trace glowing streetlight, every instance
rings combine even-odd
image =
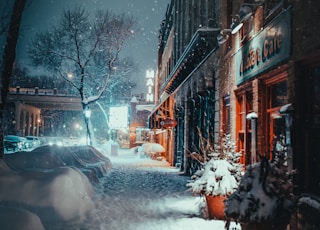
[[[73,74],[74,73],[67,73],[67,77],[70,79],[72,79],[74,77]]]
[[[87,109],[85,112],[85,116],[88,120],[91,116],[91,110]]]

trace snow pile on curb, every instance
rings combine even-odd
[[[0,223],[6,223],[8,229],[13,229],[13,225],[17,229],[32,229],[36,224],[36,229],[43,229],[43,226],[61,222],[76,222],[83,221],[89,212],[94,206],[92,201],[93,191],[92,186],[88,179],[79,169],[71,167],[62,167],[51,170],[28,170],[20,172],[14,171],[9,168],[3,160],[0,163]],[[8,216],[11,212],[11,224]],[[0,229],[6,229],[3,225]],[[40,218],[41,222],[38,220],[37,216]],[[10,213],[6,212],[10,209]],[[19,217],[23,217],[21,221]]]
[[[107,170],[111,168],[111,164],[110,160],[99,152],[98,150],[91,146],[66,146],[48,145],[37,148],[30,152],[18,152],[14,154],[5,155],[4,160],[10,168],[17,171],[26,170],[49,170],[54,169],[59,167],[72,166],[78,168],[89,178],[90,182],[95,183],[99,182],[99,178],[103,177],[107,171]]]

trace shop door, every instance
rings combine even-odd
[[[274,158],[274,151],[278,150],[279,151],[281,150],[281,146],[283,146],[287,144],[285,143],[286,137],[286,130],[285,115],[280,114],[279,110],[281,109],[279,107],[268,112],[269,116],[268,121],[269,119],[269,148],[268,152],[269,154],[269,158],[272,159]]]
[[[267,113],[268,115],[267,120],[268,140],[267,151],[266,156],[267,154],[271,160],[274,156],[275,150],[280,150],[280,144],[283,148],[286,144],[286,124],[285,115],[280,113],[281,106],[288,104],[287,87],[287,80],[282,80],[284,81],[276,82],[273,84],[268,86],[268,102]]]
[[[238,95],[237,98],[237,135],[238,151],[241,151],[242,155],[240,162],[245,165],[248,165],[255,162],[252,162],[253,156],[252,157],[251,144],[251,134],[252,132],[251,127],[251,123],[252,122],[247,119],[246,118],[247,114],[251,113],[253,111],[252,96],[252,92],[245,92],[243,93]]]

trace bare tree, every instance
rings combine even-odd
[[[4,31],[8,29],[6,36],[6,42],[4,48],[3,58],[1,61],[1,79],[0,88],[1,90],[0,115],[0,158],[3,158],[3,136],[4,132],[3,131],[3,116],[4,106],[6,99],[9,87],[11,74],[16,55],[16,46],[20,29],[21,17],[25,6],[26,0],[15,0],[11,13],[10,19],[8,23],[8,28],[5,24],[3,25]],[[3,17],[9,17],[5,14],[4,14]]]
[[[33,65],[45,67],[49,71],[54,72],[71,84],[78,92],[81,99],[84,117],[87,128],[87,134],[93,142],[93,134],[90,120],[84,115],[90,105],[98,100],[108,88],[115,85],[119,76],[119,70],[116,66],[120,63],[119,55],[125,43],[133,34],[136,24],[134,18],[124,15],[116,15],[107,10],[105,11],[97,11],[93,17],[83,8],[77,8],[70,10],[65,10],[61,18],[60,22],[49,31],[40,33],[32,40],[28,50],[28,53]]]
[[[1,6],[2,8],[1,12],[0,13],[0,37],[5,35],[8,31],[10,16],[11,12],[7,9],[11,9],[11,8],[9,4],[9,0],[7,0],[3,2]]]

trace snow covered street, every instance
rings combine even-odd
[[[113,166],[110,172],[105,177],[101,179],[101,183],[96,188],[96,192],[95,201],[96,207],[90,214],[89,221],[84,225],[79,226],[77,229],[86,229],[117,230],[127,229],[138,230],[159,230],[200,229],[204,230],[209,229],[224,229],[224,221],[213,221],[205,220],[201,212],[203,204],[203,200],[199,196],[194,196],[186,189],[186,183],[189,178],[180,174],[178,169],[168,166],[167,162],[152,160],[148,158],[142,158],[129,152],[129,150],[120,150],[118,156],[109,156]],[[59,229],[59,226],[55,225],[52,229]]]
[[[0,204],[0,220],[3,224],[0,229],[65,230],[153,230],[171,229],[175,230],[212,229],[224,229],[224,221],[207,220],[204,216],[204,199],[198,196],[193,196],[186,186],[189,177],[182,175],[177,168],[172,167],[164,160],[154,160],[131,150],[120,148],[116,155],[106,151],[105,146],[100,146],[99,150],[86,146],[63,147],[53,146],[44,146],[29,152],[20,152],[8,155],[0,163],[0,181],[1,185],[0,194],[2,198]]]

